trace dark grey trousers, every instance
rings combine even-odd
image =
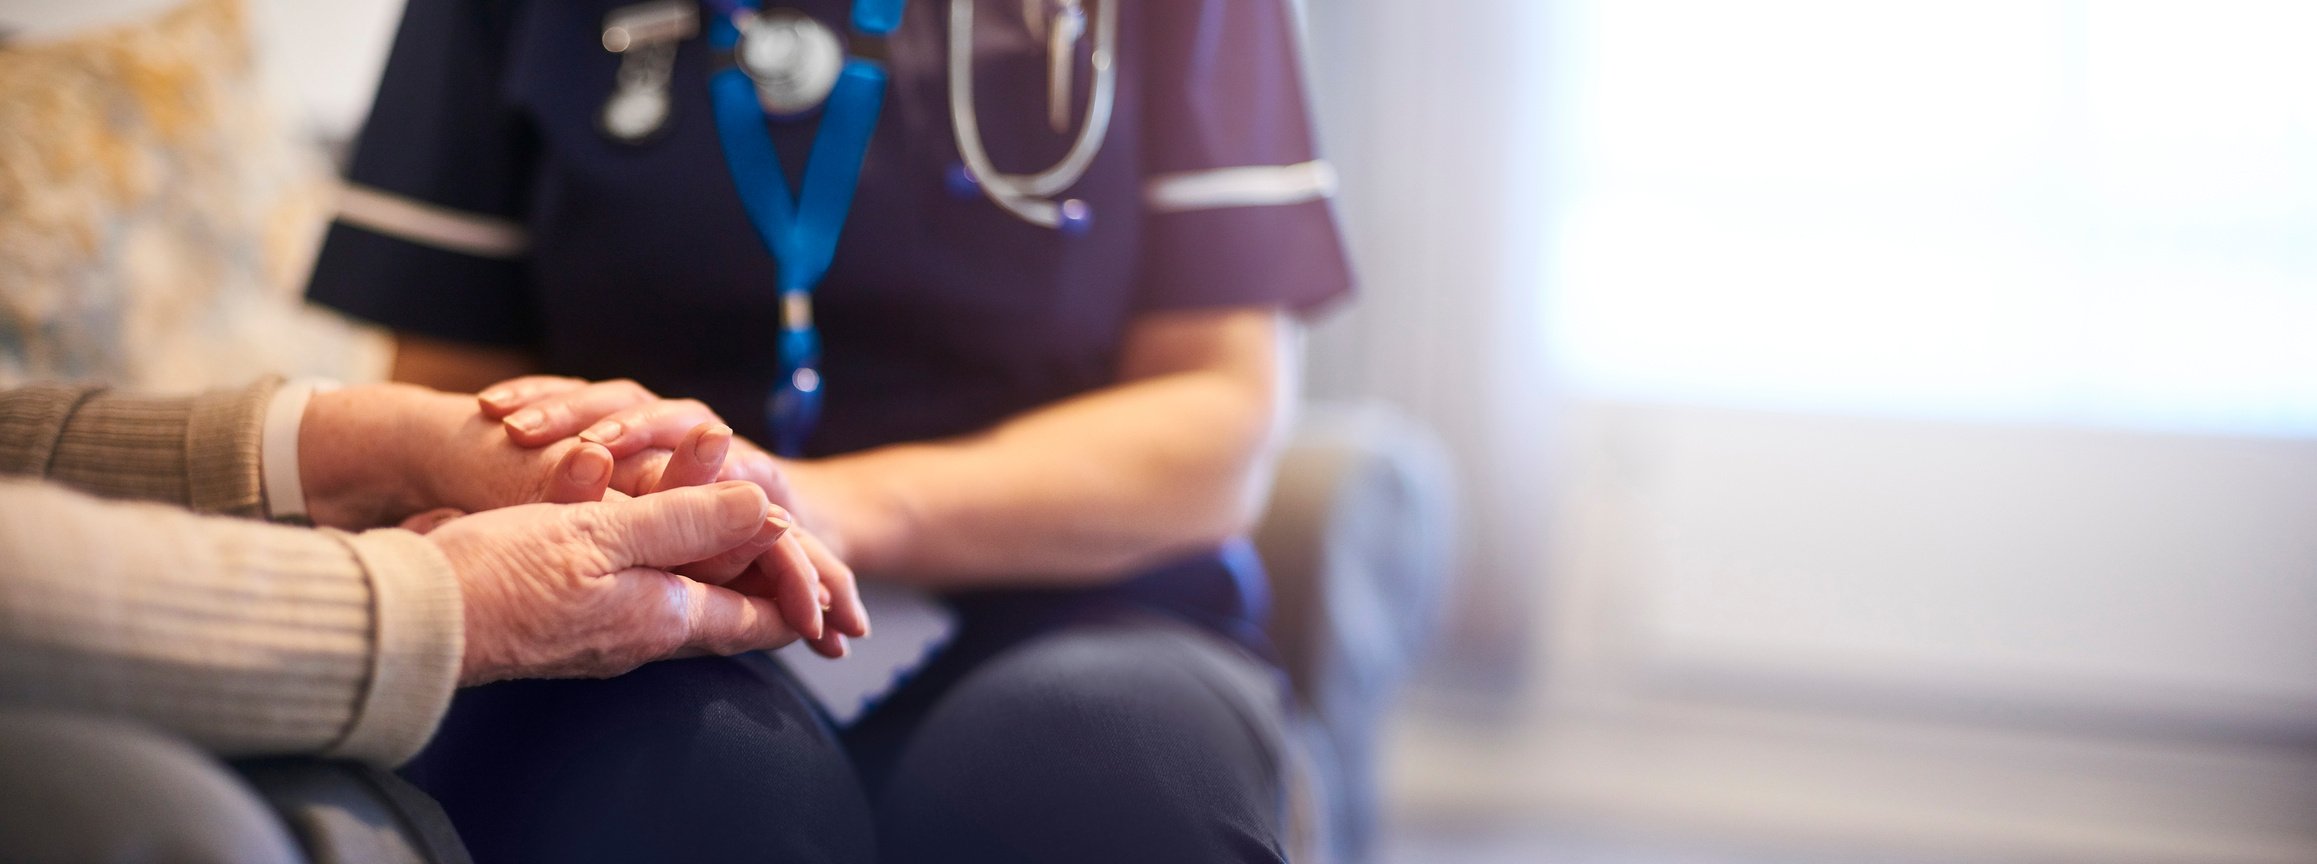
[[[1282,708],[1277,682],[1262,665],[1197,629],[1149,617],[1073,624],[960,648],[954,670],[929,670],[911,698],[840,743],[776,665],[765,659],[663,662],[611,681],[513,682],[466,694],[419,772],[459,817],[485,861],[1174,862],[1279,862],[1286,859]],[[355,764],[301,758],[224,764],[185,743],[122,720],[0,711],[0,862],[49,862],[449,862],[470,860],[439,805],[390,774]]]
[[[432,745],[404,774],[443,802],[478,862],[813,862],[817,864],[1177,864],[1278,864],[1287,858],[1282,692],[1275,673],[1221,638],[1189,625],[1153,616],[1123,616],[987,634],[968,628],[948,653],[852,730],[836,735],[776,662],[760,657],[666,661],[608,681],[508,681],[462,692]]]
[[[113,864],[117,862],[169,862],[173,864],[343,864],[384,861],[393,864],[465,864],[469,860],[438,806],[391,774],[360,764],[311,759],[259,760],[229,766],[187,744],[130,721],[84,715],[0,710],[0,861],[28,864]]]

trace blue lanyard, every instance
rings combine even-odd
[[[888,73],[878,62],[849,56],[826,101],[798,195],[791,195],[767,126],[769,118],[757,96],[754,82],[735,64],[712,72],[709,83],[719,141],[745,212],[778,265],[777,283],[781,312],[779,346],[781,374],[767,400],[766,412],[774,437],[774,453],[798,456],[819,419],[821,401],[820,340],[811,315],[812,292],[828,270],[854,195],[863,159],[881,110]],[[899,24],[904,0],[854,0],[852,27],[870,36],[885,36]],[[755,10],[756,0],[725,0],[711,4],[721,14],[711,16],[710,46],[721,54],[731,54],[741,37],[732,19],[741,9]]]

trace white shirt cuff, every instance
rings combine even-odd
[[[324,379],[302,378],[288,382],[277,388],[266,409],[261,436],[261,477],[269,518],[276,520],[298,519],[306,516],[306,502],[300,470],[299,439],[305,410],[313,394],[338,389],[340,384]]]

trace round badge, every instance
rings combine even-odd
[[[599,116],[599,122],[605,133],[617,140],[631,144],[640,142],[650,137],[663,127],[670,113],[670,98],[665,89],[652,87],[619,87],[605,103]]]
[[[775,116],[795,116],[816,109],[831,92],[844,66],[844,49],[835,32],[808,15],[790,9],[775,9],[756,14],[741,24],[741,37],[734,56],[741,69],[755,82],[759,98],[766,111]]]

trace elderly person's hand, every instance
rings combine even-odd
[[[381,384],[316,394],[309,403],[299,432],[299,465],[309,513],[317,524],[350,529],[401,523],[418,529],[460,514],[538,502],[591,502],[604,498],[616,465],[600,446],[575,440],[535,448],[512,443],[498,421],[478,414],[474,397],[407,385]],[[847,569],[818,564],[805,550],[798,532],[784,532],[750,557],[712,573],[705,562],[676,569],[695,578],[707,572],[738,593],[773,599],[787,625],[826,657],[846,654],[843,634],[864,635],[868,628]],[[714,481],[729,448],[731,432],[719,424],[700,427],[655,455],[661,470],[651,485],[623,490],[635,494]],[[831,628],[823,619],[840,616],[842,626]],[[846,610],[845,616],[824,615],[832,606]]]
[[[593,382],[557,376],[526,376],[486,387],[477,400],[484,416],[498,419],[509,441],[550,454],[581,443],[602,445],[617,459],[610,483],[612,490],[633,494],[715,480],[743,480],[760,486],[777,505],[796,515],[801,526],[773,552],[799,555],[833,591],[827,620],[835,632],[864,637],[868,629],[867,613],[860,603],[852,570],[823,538],[823,531],[833,526],[825,509],[808,518],[802,510],[809,507],[788,480],[789,465],[730,432],[713,410],[693,399],[663,399],[631,380]],[[721,429],[729,449],[717,470],[704,472],[699,463],[679,457],[704,428]]]
[[[785,534],[789,526],[754,484],[736,482],[673,490],[640,498],[591,503],[525,505],[452,518],[426,535],[450,560],[465,600],[465,651],[458,682],[463,686],[520,677],[607,677],[658,659],[697,654],[725,655],[778,647],[798,638],[769,600],[715,584],[729,579]],[[690,578],[670,571],[691,564]]]

